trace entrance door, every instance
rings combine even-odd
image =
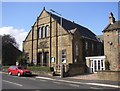
[[[105,67],[104,60],[100,59],[94,59],[90,60],[91,62],[91,68],[90,66],[91,70],[91,73],[95,73],[97,71],[101,70],[105,70]]]
[[[42,63],[41,65],[42,61],[42,53],[40,53],[42,52],[38,53],[38,56],[37,65],[40,65],[41,67]]]
[[[43,65],[44,66],[49,66],[49,52],[45,52],[44,54]]]

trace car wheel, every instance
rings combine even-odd
[[[19,71],[17,75],[19,78],[21,75]]]
[[[12,75],[12,72],[8,72],[9,75]]]

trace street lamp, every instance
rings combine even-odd
[[[61,75],[60,75],[62,79],[63,77],[63,70],[62,57],[62,15],[55,11],[51,9],[50,10],[50,11],[59,15],[60,17],[60,26],[61,24],[60,29],[60,65]]]

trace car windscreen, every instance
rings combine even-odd
[[[18,69],[24,69],[22,67],[18,67]]]

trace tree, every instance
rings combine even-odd
[[[6,35],[2,36],[2,64],[5,65],[15,65],[16,64],[16,60],[18,57],[22,52],[18,49],[18,45],[15,39],[15,38],[10,35]]]
[[[23,53],[18,57],[17,62],[18,62],[20,66],[26,66],[27,64],[27,59],[26,59],[24,54]]]
[[[15,38],[10,35],[5,35],[3,36],[2,37],[2,46],[4,47],[6,45],[12,44],[14,46],[18,49],[19,46],[18,43],[17,43]]]

